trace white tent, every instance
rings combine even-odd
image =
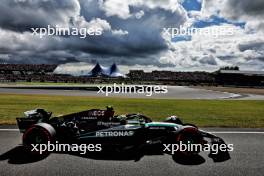
[[[101,66],[98,62],[93,69],[89,72],[87,76],[94,77],[98,77],[102,76],[109,77],[124,77],[124,76],[119,70],[116,64],[114,63],[112,66],[108,67]]]

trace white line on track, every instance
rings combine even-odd
[[[0,131],[19,131],[19,129],[0,129]]]
[[[264,132],[252,131],[213,131],[211,132],[210,130],[210,133],[219,134],[264,134]]]

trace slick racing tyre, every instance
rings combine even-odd
[[[35,124],[28,129],[26,131],[23,136],[23,145],[27,148],[32,149],[32,144],[44,144],[53,143],[55,139],[56,132],[54,128],[50,125],[46,123],[37,123],[39,124]]]

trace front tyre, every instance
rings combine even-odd
[[[179,145],[184,145],[184,147],[181,147],[185,149],[184,151],[180,151],[180,150],[176,152],[177,155],[186,156],[190,156],[197,155],[202,149],[203,138],[199,133],[197,129],[198,128],[191,127],[189,127],[184,129],[177,135],[176,140]]]

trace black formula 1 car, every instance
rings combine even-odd
[[[118,115],[114,116],[114,112],[112,107],[107,107],[107,110],[93,109],[52,118],[52,113],[48,112],[43,109],[37,109],[25,112],[25,117],[17,118],[17,123],[20,130],[23,134],[23,145],[28,146],[38,143],[57,142],[70,144],[77,143],[87,143],[100,144],[103,146],[103,150],[110,150],[122,151],[133,150],[141,152],[155,149],[161,151],[159,152],[171,154],[174,156],[192,156],[198,154],[202,149],[198,149],[190,151],[176,151],[171,152],[168,148],[174,144],[184,143],[185,144],[199,144],[203,146],[206,144],[215,145],[227,145],[222,139],[212,134],[199,129],[194,124],[184,124],[177,116],[172,116],[161,122],[154,122],[149,118],[140,114],[136,114]],[[228,151],[222,151],[212,152],[211,149],[208,156],[216,162],[224,161],[230,158]]]

